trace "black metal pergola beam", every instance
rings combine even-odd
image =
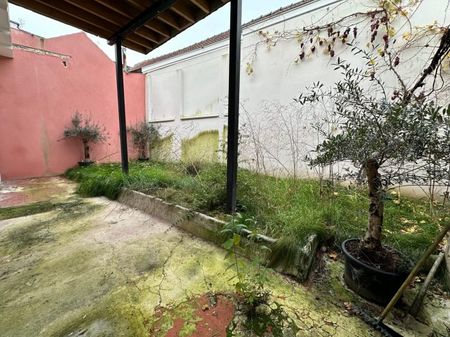
[[[177,0],[168,0],[164,1],[160,1],[152,5],[142,12],[136,17],[112,35],[108,40],[108,44],[115,44],[118,40],[123,38],[134,31],[142,26],[148,21],[154,18],[163,12],[169,9]]]
[[[235,213],[236,209],[237,193],[238,150],[239,120],[239,103],[240,81],[241,42],[241,37],[242,31],[241,24],[242,0],[231,0],[230,19],[230,36],[229,59],[229,83],[228,106],[228,131],[227,154],[227,212],[231,213]]]
[[[152,5],[112,35],[107,41],[111,44],[115,44],[116,48],[116,79],[118,104],[119,122],[121,157],[122,172],[128,175],[129,169],[127,139],[126,114],[123,72],[122,41],[125,37],[143,25],[148,21],[154,18],[162,12],[170,8],[177,0],[165,0]]]

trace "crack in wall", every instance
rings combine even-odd
[[[23,51],[30,52],[41,55],[56,57],[61,59],[62,60],[66,61],[72,58],[70,55],[63,54],[46,50],[18,44],[12,43],[13,49],[18,49]]]

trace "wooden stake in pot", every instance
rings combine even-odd
[[[416,317],[419,311],[422,304],[427,290],[436,272],[444,257],[445,253],[441,252],[438,256],[432,267],[429,272],[420,290],[416,296],[414,301],[411,307],[410,308],[409,312],[412,316]]]
[[[435,250],[450,229],[450,224],[447,223],[437,237],[431,246],[427,250],[416,264],[411,272],[402,285],[378,318],[378,324],[381,324],[391,310],[400,298],[405,290],[422,267],[428,258]]]

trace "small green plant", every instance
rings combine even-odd
[[[139,160],[147,160],[149,157],[149,152],[153,145],[160,137],[158,129],[154,126],[144,121],[134,124],[128,128],[128,132],[131,134],[133,145],[138,149],[139,153]]]
[[[76,111],[72,117],[70,126],[66,127],[64,131],[64,138],[77,138],[81,140],[83,145],[83,151],[84,157],[82,162],[87,163],[91,163],[90,156],[90,151],[89,144],[92,143],[102,142],[106,141],[107,137],[106,128],[101,126],[97,123],[92,121],[89,117],[83,116],[80,112]]]
[[[255,218],[244,218],[240,213],[236,213],[224,227],[222,230],[222,234],[226,235],[228,238],[222,246],[228,251],[226,256],[232,259],[231,267],[235,268],[237,281],[235,285],[236,292],[240,295],[242,295],[248,305],[255,306],[266,301],[267,301],[269,293],[264,289],[264,283],[266,280],[264,271],[259,262],[259,256],[256,256],[253,261],[257,262],[257,271],[253,278],[244,272],[244,264],[238,257],[239,253],[242,249],[242,239],[243,237],[247,238],[249,242],[255,241],[256,234],[248,229],[249,226],[254,227]],[[262,245],[263,249],[267,249],[268,248]]]
[[[285,336],[287,331],[295,334],[299,329],[285,311],[282,305],[274,301],[270,301],[270,292],[265,286],[268,282],[268,276],[266,270],[262,265],[263,259],[262,254],[254,254],[251,260],[251,270],[254,272],[249,272],[244,262],[239,257],[239,253],[242,252],[244,239],[247,243],[255,243],[258,239],[258,234],[254,231],[250,231],[249,227],[256,227],[255,220],[253,217],[247,218],[243,217],[239,212],[223,227],[222,233],[228,237],[223,246],[227,251],[226,257],[230,258],[232,262],[228,268],[234,268],[237,274],[231,279],[238,279],[234,285],[240,307],[239,310],[243,312],[245,317],[243,321],[235,318],[226,331],[228,337],[234,336],[237,331],[242,332],[246,334],[250,333],[257,336],[267,336],[268,332],[272,336],[277,337],[281,337]],[[267,246],[260,245],[262,252],[269,250]]]

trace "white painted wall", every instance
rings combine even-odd
[[[292,100],[314,82],[319,81],[330,86],[340,78],[333,70],[333,63],[337,58],[350,59],[355,66],[362,65],[366,62],[352,55],[350,49],[340,43],[336,44],[334,58],[319,50],[296,63],[301,46],[295,39],[281,40],[273,48],[261,43],[259,31],[284,32],[301,31],[304,26],[325,24],[355,12],[366,12],[375,5],[371,0],[357,1],[316,0],[282,15],[248,27],[243,32],[242,49],[240,130],[244,137],[241,141],[240,161],[249,167],[271,173],[308,175],[313,174],[301,160],[319,141],[317,133],[310,128],[310,123],[319,119],[324,111],[305,111]],[[195,136],[199,131],[217,129],[223,138],[223,126],[227,124],[228,56],[228,41],[222,41],[206,48],[167,59],[143,68],[147,78],[146,96],[148,120],[159,125],[163,133],[173,133],[178,141],[173,144],[174,159],[178,158],[180,141]],[[436,21],[449,24],[448,0],[425,0],[411,19],[412,26],[428,24]],[[410,50],[398,68],[408,81],[413,82],[426,62],[426,55],[416,55],[416,50]],[[356,43],[363,47],[371,37],[367,27],[360,25]],[[397,43],[403,43],[402,34],[409,28],[404,20],[399,20],[396,35]],[[253,64],[253,73],[249,76],[245,70],[247,61]],[[385,78],[389,88],[397,85],[394,78]]]
[[[0,0],[0,56],[11,58],[13,57],[12,45],[11,40],[10,25],[8,9],[8,0]]]

